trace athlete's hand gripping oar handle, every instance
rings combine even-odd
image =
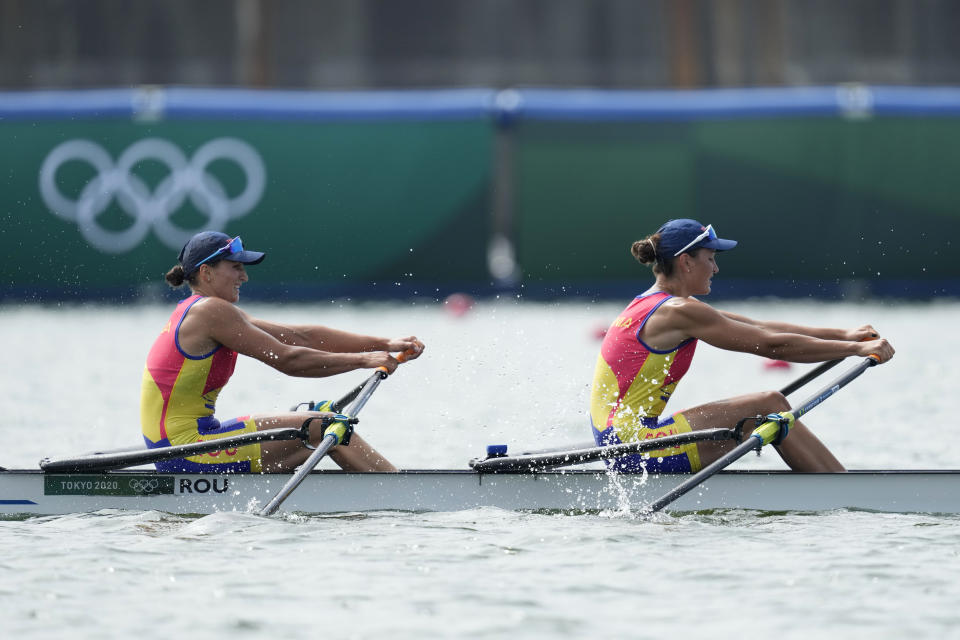
[[[415,355],[414,351],[408,349],[398,354],[395,359],[401,364],[407,362],[409,358]],[[388,374],[387,368],[382,366],[377,368],[378,370]]]
[[[782,440],[786,435],[789,428],[795,421],[841,389],[867,369],[880,363],[880,357],[871,355],[818,393],[810,398],[799,407],[781,414],[771,414],[771,419],[757,427],[747,439],[735,448],[648,506],[647,510],[651,512],[659,511],[751,451],[758,450],[766,444]]]
[[[321,442],[272,500],[259,511],[259,515],[268,516],[273,514],[290,494],[297,488],[320,461],[333,447],[343,442],[351,431],[352,427],[350,421],[365,405],[382,380],[388,377],[389,373],[386,367],[378,367],[362,386],[355,399],[345,411],[346,415],[326,428]],[[408,359],[406,352],[398,354],[397,360],[402,363]]]

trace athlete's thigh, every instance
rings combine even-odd
[[[782,410],[787,408],[783,396],[775,392],[757,392],[708,403],[680,411],[693,431],[716,428],[734,428],[741,419],[754,417]],[[737,446],[738,441],[731,440],[709,441],[699,442],[697,445],[701,466],[708,465]],[[744,426],[744,436],[749,435],[755,425],[754,421],[747,421]]]
[[[757,392],[711,402],[685,409],[681,412],[693,430],[698,430],[714,428],[733,428],[741,419],[783,410],[787,407],[782,395],[776,392]]]
[[[261,444],[263,470],[271,472],[284,471],[289,471],[306,461],[312,451],[306,447],[301,439],[289,440],[268,441]],[[282,428],[301,428],[307,420],[311,420],[308,430],[311,444],[315,447],[323,437],[323,430],[320,419],[331,414],[316,412],[290,412],[282,414],[260,415],[254,416],[259,431]]]

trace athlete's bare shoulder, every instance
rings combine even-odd
[[[224,336],[238,333],[248,326],[249,322],[245,313],[228,301],[215,297],[206,297],[199,300],[193,305],[181,324],[180,333],[185,340],[194,344],[201,349],[208,349],[212,343],[222,343]]]
[[[234,304],[224,299],[213,296],[209,296],[198,300],[193,306],[191,310],[191,315],[196,314],[195,317],[201,318],[211,321],[218,319],[229,319],[246,318],[246,314]]]
[[[692,296],[673,296],[665,301],[661,308],[666,310],[672,314],[684,314],[695,313],[704,307],[708,308],[712,307]]]
[[[699,328],[707,324],[714,322],[720,317],[720,313],[710,305],[691,296],[684,297],[676,296],[667,300],[655,314],[651,317],[650,322],[664,328],[668,327],[683,334],[684,338],[696,336]]]

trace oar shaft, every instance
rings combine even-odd
[[[591,449],[595,446],[595,441],[588,441],[578,443],[572,443],[564,445],[535,449],[530,449],[523,451],[518,454],[520,456],[547,454],[551,454],[572,451],[577,451]]]
[[[384,371],[377,370],[373,375],[370,380],[366,383],[363,392],[343,411],[350,416],[355,416],[365,405],[371,396],[383,379],[387,378],[388,374]]]
[[[844,360],[842,358],[824,362],[796,380],[790,383],[781,389],[780,393],[785,396],[789,395],[832,368]]]
[[[281,489],[260,511],[260,515],[267,516],[272,515],[292,492],[298,487],[330,449],[338,443],[338,437],[334,434],[328,434],[323,438],[318,446]]]
[[[68,458],[41,460],[39,465],[42,470],[49,473],[61,473],[87,471],[104,471],[204,454],[266,441],[293,440],[303,438],[303,432],[297,428],[276,428],[213,440],[153,449],[131,450],[99,453]]]
[[[547,452],[540,454],[523,454],[516,456],[495,457],[470,461],[470,466],[475,470],[481,472],[500,472],[535,471],[586,463],[591,461],[613,459],[624,456],[673,447],[694,442],[714,440],[734,439],[734,431],[730,429],[707,429],[657,438],[643,441],[573,450]]]
[[[798,419],[851,382],[860,375],[867,369],[874,366],[879,363],[879,360],[872,356],[865,358],[858,364],[852,368],[845,374],[838,378],[805,401],[798,407],[789,411]]]
[[[284,501],[303,481],[332,447],[340,443],[345,435],[347,426],[341,422],[336,422],[328,427],[325,435],[318,446],[311,454],[305,462],[297,468],[293,475],[275,496],[259,511],[260,515],[267,516],[272,515]],[[356,398],[343,412],[353,418],[365,405],[382,380],[388,376],[386,369],[378,368],[366,381]]]
[[[656,512],[678,499],[703,482],[728,466],[751,451],[759,449],[763,446],[762,440],[755,436],[751,436],[735,448],[695,474],[647,507],[650,512]]]
[[[773,441],[779,433],[780,427],[776,421],[769,421],[758,426],[747,440],[682,483],[647,507],[648,512],[657,512],[688,492],[751,451],[759,449]],[[795,419],[805,414],[834,394],[869,368],[879,363],[879,358],[872,356],[866,358],[798,407],[789,411]]]
[[[353,402],[363,389],[366,383],[359,385],[339,399],[332,403],[330,407],[332,412],[342,413],[344,409],[349,403]]]
[[[340,413],[346,413],[349,415],[353,415],[352,413],[345,411],[345,407],[351,403],[356,403],[357,398],[367,385],[370,379],[359,385],[348,393],[338,400],[331,404],[331,410]],[[411,357],[412,353],[406,351],[398,354],[396,358],[399,363],[404,363]],[[387,378],[389,374],[385,367],[378,367],[376,371],[382,374],[377,381]],[[356,412],[366,403],[366,399],[358,406],[351,406],[351,411]]]

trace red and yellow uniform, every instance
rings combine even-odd
[[[659,419],[676,386],[688,370],[696,348],[697,340],[692,338],[667,351],[654,350],[643,342],[639,334],[649,317],[672,296],[661,291],[636,297],[611,325],[602,344],[593,379],[590,404],[590,415],[594,439],[601,446],[637,441],[688,432],[692,429],[681,412],[664,419]],[[701,466],[696,443],[654,451],[647,454],[623,457],[610,462],[609,467],[619,470],[639,470],[643,468],[651,472],[697,472]]]
[[[187,354],[180,346],[178,338],[180,326],[190,309],[203,296],[193,295],[180,302],[148,354],[141,389],[141,427],[148,448],[194,443],[257,430],[254,418],[242,417],[220,423],[214,416],[216,399],[234,371],[237,353],[221,345],[209,353],[199,356]],[[254,444],[155,464],[159,471],[249,472],[261,470],[260,445]]]

